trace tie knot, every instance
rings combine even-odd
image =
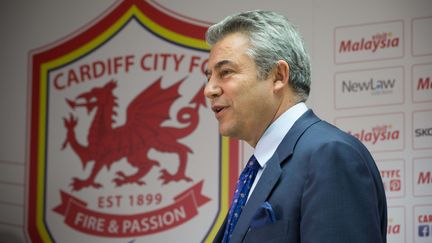
[[[255,170],[259,170],[261,167],[256,158],[254,155],[252,155],[248,162],[247,167],[249,167],[251,169]]]

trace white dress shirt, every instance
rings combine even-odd
[[[279,145],[282,141],[285,136],[291,128],[297,119],[301,117],[308,109],[304,102],[295,105],[286,111],[269,126],[259,140],[255,148],[253,153],[261,167],[261,168],[257,173],[256,177],[249,193],[248,198],[250,197],[266,166],[267,161],[271,158]]]

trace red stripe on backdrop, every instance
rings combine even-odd
[[[169,13],[170,16],[177,16],[181,18],[189,20],[194,23],[210,26],[210,25],[214,24],[214,23],[206,21],[199,19],[194,18],[189,16],[183,15],[164,6],[158,3],[154,0],[147,0],[147,2],[152,2],[150,3],[154,6],[157,6],[157,8],[161,9],[166,12]]]
[[[40,59],[39,64],[45,60],[51,60],[64,55],[74,50],[81,45],[90,42],[95,37],[99,35],[115,23],[123,14],[129,10],[132,5],[137,6],[142,11],[154,22],[170,30],[179,34],[198,39],[204,39],[207,27],[195,25],[172,17],[160,11],[146,2],[141,0],[126,0],[120,4],[111,12],[101,20],[70,40],[45,52],[39,54],[35,57],[36,61]]]
[[[192,23],[185,22],[181,20],[168,15],[160,11],[152,6],[148,3],[143,1],[137,0],[132,0],[141,10],[141,11],[146,13],[146,15],[156,23],[166,28],[182,35],[198,39],[205,39],[205,33],[208,27],[201,26],[190,24]],[[146,8],[150,10],[148,12]]]
[[[27,166],[28,170],[28,180],[26,181],[28,190],[27,207],[27,215],[28,219],[26,221],[27,229],[29,233],[33,237],[37,237],[37,242],[42,242],[42,239],[40,238],[35,226],[36,222],[36,209],[37,183],[37,160],[39,132],[39,107],[40,101],[39,91],[40,83],[40,62],[36,65],[33,64],[33,68],[32,72],[33,74],[31,86],[32,88],[31,93],[32,100],[31,105],[31,109],[30,144],[29,161]],[[33,63],[39,62],[34,57],[33,59]]]

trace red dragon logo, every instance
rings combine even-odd
[[[129,164],[137,169],[135,173],[128,175],[121,171],[116,172],[117,177],[112,180],[117,187],[128,183],[145,184],[141,179],[155,166],[160,166],[160,162],[148,158],[148,153],[150,149],[168,153],[177,153],[179,157],[179,165],[176,173],[170,174],[166,169],[162,169],[159,179],[165,184],[182,180],[189,182],[193,180],[185,175],[188,155],[192,150],[187,146],[178,142],[179,139],[187,136],[195,130],[199,121],[198,111],[200,106],[206,106],[202,88],[189,103],[195,107],[183,107],[177,114],[177,121],[187,126],[183,128],[165,127],[160,124],[169,119],[169,110],[174,101],[180,97],[178,90],[179,86],[186,78],[179,81],[171,86],[164,89],[161,86],[161,77],[156,82],[136,96],[129,105],[126,114],[127,118],[124,125],[113,128],[113,118],[117,115],[115,111],[117,97],[112,94],[117,85],[113,79],[102,87],[96,87],[87,92],[78,95],[74,101],[66,99],[67,103],[73,110],[82,107],[86,108],[88,113],[96,109],[96,111],[87,136],[88,146],[81,144],[76,139],[75,129],[79,119],[70,114],[69,118],[63,118],[67,134],[62,149],[69,145],[80,159],[84,169],[90,161],[95,161],[88,179],[73,178],[71,185],[75,192],[87,187],[102,188],[101,184],[96,182],[95,179],[102,168],[106,166],[108,170],[114,163],[125,157]]]

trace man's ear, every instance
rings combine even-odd
[[[278,92],[283,89],[283,88],[288,86],[289,80],[289,65],[286,61],[282,60],[278,60],[277,64],[274,71],[274,83],[273,81],[274,87],[274,92]]]

